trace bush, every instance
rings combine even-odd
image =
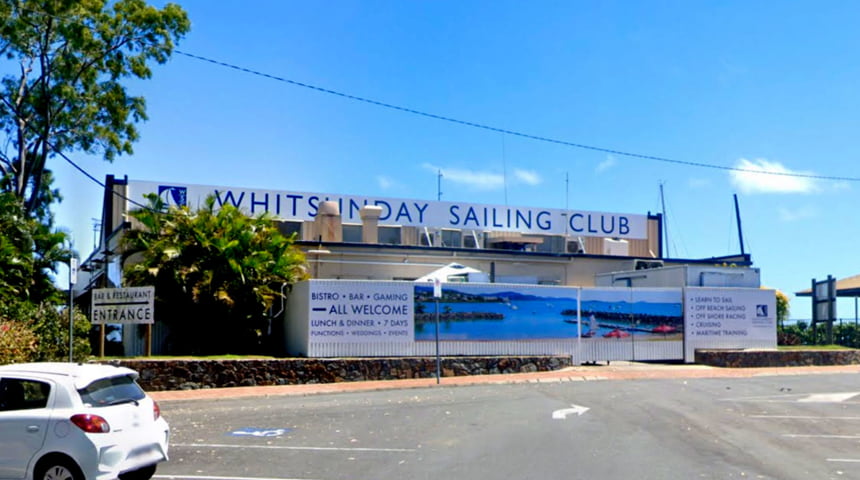
[[[0,323],[0,364],[23,363],[35,360],[38,349],[38,340],[36,335],[25,325],[20,322],[2,320]]]
[[[5,317],[9,323],[19,324],[31,332],[36,338],[36,350],[31,359],[35,361],[69,361],[69,334],[68,309],[60,310],[55,306],[45,303],[38,305],[34,305],[24,302],[20,302],[15,305],[5,305],[0,312],[0,317]],[[79,311],[75,309],[74,326],[74,361],[86,361],[92,353],[88,336],[91,326],[87,318]]]
[[[69,322],[68,309],[60,310],[42,305],[37,308],[30,320],[34,333],[39,337],[37,357],[39,361],[69,361]],[[77,362],[85,362],[92,353],[89,340],[89,333],[91,325],[87,318],[79,311],[75,309],[74,320],[74,350],[73,359]]]

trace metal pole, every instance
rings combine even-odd
[[[744,243],[742,230],[741,219],[738,202],[737,194],[734,194],[734,202],[735,208],[736,218],[738,229],[738,233],[741,255],[745,255]]]
[[[660,188],[660,193],[662,212],[662,219],[664,235],[665,247],[666,257],[671,257],[669,250],[668,233],[668,225],[665,206],[664,193],[663,188],[663,184],[661,181]]]
[[[69,264],[69,337],[69,363],[73,362],[73,337],[74,339],[73,330],[74,321],[73,306],[73,287],[76,282],[77,272],[77,258],[73,257],[70,257]]]
[[[817,303],[818,305],[817,284],[815,278],[813,278],[811,283],[812,299],[812,333],[813,345],[818,345],[817,336],[817,326],[818,314]]]
[[[73,361],[73,325],[74,321],[73,316],[73,291],[71,282],[70,280],[69,289],[69,362],[72,363]]]
[[[833,344],[833,325],[836,315],[835,303],[836,299],[835,278],[828,274],[828,313],[827,336],[827,340],[828,344]]]
[[[435,302],[436,309],[435,330],[435,337],[436,359],[436,380],[438,385],[440,383],[441,371],[440,347],[439,334],[439,325],[440,321],[439,308],[439,299],[437,298]]]
[[[441,201],[442,192],[441,189],[441,180],[443,176],[441,170],[437,170],[437,201]]]

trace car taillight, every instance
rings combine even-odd
[[[157,420],[161,415],[160,408],[156,401],[154,399],[153,401],[153,412],[154,420]]]
[[[105,433],[110,432],[110,427],[107,421],[103,418],[97,415],[87,414],[78,414],[71,417],[70,421],[83,431],[89,433]]]

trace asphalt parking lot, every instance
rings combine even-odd
[[[155,478],[198,480],[304,480],[435,478],[605,478],[610,479],[715,478],[860,478],[860,387],[856,368],[737,373],[701,378],[701,368],[667,378],[648,376],[620,381],[579,381],[547,378],[485,383],[415,386],[342,390],[337,392],[252,394],[191,399],[161,398],[162,410],[172,426],[171,461],[161,466]]]

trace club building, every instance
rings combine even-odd
[[[620,213],[394,198],[326,193],[185,184],[172,181],[154,182],[106,177],[100,246],[85,260],[75,291],[84,303],[91,288],[121,285],[122,260],[118,244],[124,230],[131,228],[128,213],[137,204],[145,204],[144,195],[154,193],[170,205],[185,205],[194,208],[213,195],[217,205],[231,204],[252,215],[268,212],[276,218],[281,232],[296,235],[298,247],[306,253],[311,290],[321,282],[351,284],[371,281],[380,284],[404,284],[444,271],[442,281],[568,289],[671,288],[726,288],[759,289],[760,281],[749,254],[693,259],[665,258],[662,216],[648,212]],[[288,353],[315,356],[315,350],[308,347],[308,328],[303,326],[292,332],[292,337],[306,337],[303,345],[284,345]],[[384,354],[423,354],[422,349],[378,350]],[[136,354],[139,346],[125,339],[126,354]],[[334,349],[332,354],[349,355],[353,350]]]

